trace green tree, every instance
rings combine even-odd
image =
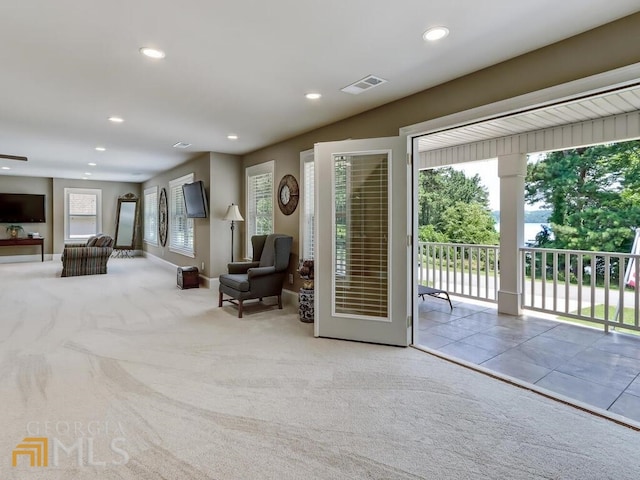
[[[479,175],[468,177],[462,172],[449,167],[420,171],[419,181],[418,204],[419,236],[421,241],[450,242],[465,242],[472,238],[489,238],[482,234],[474,235],[470,232],[463,233],[461,237],[451,236],[446,232],[461,231],[450,227],[450,215],[456,215],[463,209],[457,204],[477,205],[466,212],[470,214],[479,215],[478,219],[473,218],[469,225],[474,224],[491,225],[491,229],[495,235],[494,221],[488,208],[488,192],[486,188],[481,182]],[[469,243],[483,243],[474,241]]]
[[[443,233],[451,242],[462,243],[492,245],[499,243],[499,236],[495,229],[494,219],[487,208],[476,202],[467,203],[461,202],[457,202],[445,211],[445,217],[443,221]]]
[[[540,162],[528,164],[526,188],[526,201],[530,204],[541,202],[552,211],[549,220],[554,235],[540,235],[539,246],[567,249],[626,252],[630,250],[634,235],[633,229],[640,225],[640,140],[613,144],[601,145],[548,153]]]

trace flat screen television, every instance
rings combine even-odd
[[[45,194],[26,194],[0,193],[0,223],[45,223]]]
[[[204,185],[202,181],[196,181],[196,182],[182,185],[186,210],[188,218],[207,218],[208,214],[207,201]]]

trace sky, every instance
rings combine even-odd
[[[480,176],[482,184],[487,187],[489,194],[489,203],[491,211],[500,210],[500,183],[498,175],[498,159],[486,160],[450,165],[453,169],[464,172],[467,177],[473,177],[476,173]],[[541,203],[534,205],[525,204],[525,210],[535,210],[543,208]],[[542,154],[530,155],[528,159],[529,162],[535,162],[542,158]]]
[[[467,177],[472,177],[477,174],[480,176],[482,184],[487,187],[489,194],[489,198],[490,210],[500,210],[500,185],[497,167],[498,163],[497,159],[490,159],[492,160],[487,160],[451,165],[453,169],[464,172]]]

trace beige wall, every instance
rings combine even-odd
[[[127,193],[132,193],[140,197],[141,192],[139,183],[111,182],[52,178],[53,187],[53,253],[61,254],[64,248],[64,188],[85,188],[98,189],[102,190],[102,232],[115,238],[118,197]],[[138,232],[137,239],[137,243],[141,245],[141,232]]]
[[[226,271],[226,264],[230,257],[230,231],[228,223],[220,220],[231,202],[239,204],[244,216],[244,168],[270,160],[275,160],[275,186],[285,174],[293,174],[300,183],[299,153],[319,142],[353,138],[364,138],[397,135],[401,127],[410,125],[506,99],[640,62],[640,12],[591,31],[435,87],[397,101],[250,153],[241,158],[231,155],[208,153],[153,178],[143,184],[0,176],[0,191],[16,193],[43,193],[47,195],[47,224],[24,225],[26,230],[39,232],[45,236],[45,253],[61,253],[64,242],[63,206],[65,187],[103,188],[103,231],[115,235],[115,216],[118,196],[130,192],[142,195],[143,189],[155,185],[166,189],[170,180],[192,172],[205,183],[210,203],[210,219],[195,219],[195,259],[169,252],[168,247],[142,246],[146,251],[176,265],[205,265],[204,276],[215,277]],[[274,231],[294,236],[293,252],[290,273],[294,273],[298,262],[300,207],[290,216],[283,215],[276,206]],[[244,224],[240,223],[236,231],[234,255],[238,258],[244,255]],[[21,255],[26,251],[0,248],[0,255]],[[302,285],[295,274],[296,289]]]
[[[144,250],[175,265],[182,266],[192,265],[197,266],[201,274],[210,278],[216,278],[222,273],[227,273],[226,265],[230,260],[231,241],[230,236],[230,224],[222,220],[228,206],[232,203],[241,205],[242,177],[242,160],[239,156],[209,152],[144,182],[142,189],[154,186],[168,189],[169,181],[194,172],[194,180],[203,180],[209,203],[209,217],[205,219],[194,219],[195,235],[194,242],[196,257],[192,258],[169,252],[169,238],[165,247],[148,245],[143,246]],[[242,224],[236,231],[236,245],[239,245],[242,232]],[[205,268],[201,269],[204,262]]]
[[[239,156],[214,153],[207,153],[157,176],[144,183],[106,182],[68,179],[7,176],[0,176],[0,192],[46,194],[46,224],[24,224],[25,232],[38,232],[45,237],[45,254],[62,253],[64,246],[64,188],[96,188],[102,190],[102,232],[115,236],[117,201],[118,197],[127,193],[134,193],[140,197],[140,226],[137,236],[138,247],[177,266],[196,265],[207,277],[216,277],[221,273],[226,273],[226,266],[230,259],[230,224],[222,220],[229,204],[233,202],[242,206],[242,162]],[[156,247],[143,244],[143,189],[152,186],[168,189],[169,181],[193,172],[195,180],[203,180],[209,200],[210,217],[206,219],[194,219],[195,233],[195,259],[168,251],[170,246]],[[39,255],[39,246],[29,247],[8,247],[0,249],[0,256]],[[236,230],[235,242],[236,246],[235,259],[241,258],[241,241],[244,227],[241,222]],[[0,238],[9,237],[0,225]]]
[[[41,223],[21,224],[25,230],[25,234],[28,232],[37,232],[45,238],[44,247],[45,253],[51,254],[54,242],[53,235],[53,226],[55,222],[53,215],[53,183],[51,178],[36,178],[16,176],[0,176],[0,192],[5,193],[13,193],[42,194],[46,195],[45,200],[45,215],[46,223]],[[0,256],[29,255],[40,255],[40,247],[34,246],[32,247],[6,247],[0,248]],[[9,234],[6,231],[6,224],[0,225],[0,238],[8,238]]]
[[[243,173],[241,157],[217,153],[210,153],[210,183],[214,186],[211,190],[209,197],[210,207],[210,229],[211,247],[209,264],[211,277],[217,277],[221,274],[227,273],[227,265],[231,258],[231,238],[230,223],[222,220],[227,210],[228,206],[232,203],[238,204],[243,215],[245,211],[242,197]],[[235,224],[234,237],[234,260],[237,261],[242,258],[241,248],[244,229],[244,221]]]
[[[26,232],[37,232],[45,237],[45,254],[61,254],[64,247],[64,189],[69,187],[74,188],[94,188],[102,190],[102,231],[115,237],[115,228],[117,204],[118,197],[126,193],[133,193],[140,196],[140,183],[107,182],[50,178],[9,176],[0,176],[0,191],[6,193],[23,193],[46,194],[46,224],[22,224]],[[39,247],[33,247],[31,252],[27,246],[18,248],[0,248],[0,256],[7,256],[33,254],[39,254]],[[0,235],[4,236],[5,229],[0,229]]]
[[[275,159],[275,185],[286,174],[292,174],[300,181],[299,152],[312,148],[315,143],[350,138],[368,138],[398,135],[400,128],[546,88],[640,62],[640,12],[630,16],[585,33],[435,87],[394,102],[245,155],[243,161],[245,167]],[[284,216],[276,206],[274,230],[295,237],[290,271],[294,271],[298,261],[299,209],[290,216]],[[302,284],[297,278],[295,288],[299,288]]]
[[[170,237],[168,233],[165,247],[160,245],[156,246],[144,244],[143,249],[149,253],[177,266],[197,266],[201,273],[208,277],[210,254],[210,241],[209,218],[194,219],[194,243],[195,259],[169,251]],[[161,174],[143,183],[142,190],[150,187],[158,186],[158,196],[161,189],[165,188],[167,192],[167,198],[170,202],[169,189],[169,182],[190,173],[194,173],[194,181],[203,181],[208,196],[210,196],[210,175],[209,154],[204,154]],[[206,264],[203,271],[202,263]]]

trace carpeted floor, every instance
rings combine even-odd
[[[0,265],[0,479],[468,479],[637,479],[640,475],[640,433],[415,350],[313,338],[313,325],[300,323],[294,310],[247,309],[244,319],[237,319],[234,307],[217,308],[216,292],[206,289],[178,290],[174,275],[146,259],[110,259],[108,275],[59,279],[60,262]],[[17,466],[12,468],[12,451],[27,437],[47,438],[47,467],[29,466],[30,456],[17,453]]]

